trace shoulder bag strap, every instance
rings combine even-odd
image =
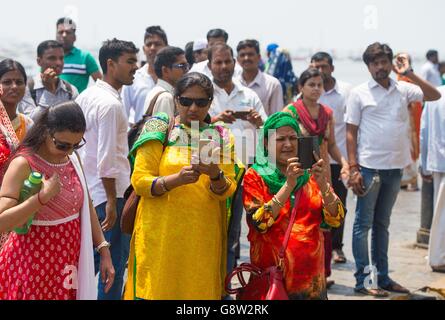
[[[287,248],[294,222],[295,222],[297,211],[297,206],[301,197],[302,190],[302,186],[297,192],[295,198],[295,205],[293,211],[292,209],[292,214],[289,223],[285,236],[283,240],[282,246],[279,253],[280,262],[281,266],[284,259],[285,253],[285,252]]]
[[[150,104],[145,114],[145,115],[150,116],[152,116],[155,105],[157,101],[157,100],[161,94],[166,93],[169,91],[162,91],[160,92],[154,96],[150,103]]]

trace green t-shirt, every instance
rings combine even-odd
[[[72,51],[64,56],[64,68],[62,73],[60,77],[64,80],[68,82],[76,87],[80,93],[85,90],[88,86],[90,76],[95,72],[99,71],[99,67],[94,58],[89,52],[83,51],[77,48],[73,47]]]

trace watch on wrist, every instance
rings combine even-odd
[[[210,180],[214,182],[216,182],[224,179],[224,172],[221,170],[220,170],[217,177],[215,178],[210,177]]]

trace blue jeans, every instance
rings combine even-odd
[[[377,282],[379,286],[388,286],[392,281],[388,275],[388,257],[389,233],[390,217],[400,189],[401,181],[403,170],[399,169],[393,170],[376,170],[361,167],[361,172],[364,182],[365,189],[370,191],[363,197],[358,197],[357,203],[355,220],[353,228],[352,248],[356,266],[356,289],[364,288],[369,273],[365,273],[365,268],[369,266],[368,239],[368,232],[372,227],[371,242],[371,252],[372,264],[377,270]]]
[[[227,268],[227,274],[230,274],[237,265],[237,261],[236,256],[240,245],[241,225],[242,218],[244,209],[242,197],[244,187],[240,186],[235,195],[234,199],[233,210],[231,220],[229,227],[228,237]]]
[[[131,236],[121,233],[120,221],[125,201],[124,199],[117,199],[117,219],[115,224],[111,230],[104,233],[105,238],[111,245],[110,250],[113,264],[115,271],[115,278],[114,283],[107,295],[104,291],[105,286],[102,282],[100,273],[99,275],[98,294],[98,300],[122,300],[123,279],[128,258]],[[101,223],[105,220],[106,214],[106,203],[103,203],[95,208],[100,222]],[[99,273],[100,261],[100,255],[95,251],[95,274]]]

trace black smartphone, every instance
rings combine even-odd
[[[297,157],[299,158],[299,163],[301,163],[303,169],[311,169],[313,165],[317,162],[314,155],[314,151],[319,157],[320,153],[319,138],[316,136],[312,136],[308,137],[298,137],[298,153]]]
[[[247,118],[250,113],[250,111],[235,111],[234,113],[233,111],[233,116],[235,119],[246,120],[247,120]]]

